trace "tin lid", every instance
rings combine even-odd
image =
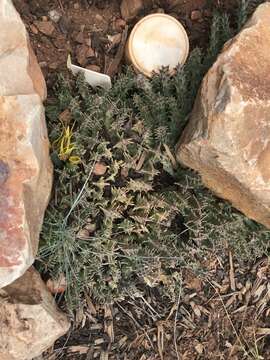
[[[168,66],[171,72],[178,64],[183,65],[187,58],[189,51],[189,42],[187,34],[181,23],[171,16],[164,14],[153,14],[145,17],[136,24],[131,33],[128,43],[128,49],[127,50],[131,61],[137,70],[150,77],[154,71],[159,71],[163,66]]]

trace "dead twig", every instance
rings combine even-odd
[[[177,333],[176,335],[177,322],[178,312],[180,304],[181,294],[181,288],[180,286],[178,297],[177,303],[175,316],[174,323],[174,344],[176,355],[177,355],[177,359],[180,360],[180,355],[177,348]]]
[[[117,302],[116,301],[117,306],[130,318],[132,319],[135,324],[144,334],[147,338],[153,350],[154,348],[155,350],[153,343],[150,338],[148,334],[147,333],[138,322],[133,316],[132,314],[131,314],[127,311]]]
[[[235,327],[230,316],[228,312],[225,304],[222,298],[219,293],[216,289],[214,285],[210,282],[212,281],[207,280],[209,284],[214,290],[219,298],[221,302],[227,318],[228,318],[229,321],[237,339],[246,357],[247,356],[249,359],[250,357],[247,351],[246,350],[245,345],[248,345],[246,344],[244,345],[240,337],[237,332]]]
[[[231,251],[229,251],[229,258],[230,270],[229,272],[230,284],[232,291],[235,291],[236,290],[235,277],[234,270],[233,259]]]
[[[58,3],[60,8],[63,13],[65,13],[64,6],[63,8],[62,0],[58,0]]]
[[[119,66],[123,57],[128,33],[128,26],[126,26],[122,34],[122,36],[121,41],[116,54],[114,58],[109,64],[107,68],[106,70],[105,68],[105,73],[111,77],[113,77],[118,71]]]

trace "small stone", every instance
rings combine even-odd
[[[96,163],[94,167],[93,172],[94,175],[101,176],[105,174],[107,170],[107,166],[104,163],[100,162],[101,163]]]
[[[51,20],[56,23],[60,20],[61,17],[61,13],[55,9],[54,9],[48,12],[50,13],[48,13],[50,20]]]
[[[199,355],[202,355],[204,350],[204,348],[202,344],[201,343],[197,343],[199,344],[195,345],[195,349]]]
[[[53,70],[56,70],[58,66],[58,63],[56,62],[51,63],[49,64],[49,68]]]
[[[101,14],[96,14],[95,19],[99,22],[105,21],[104,20],[103,16],[99,15]]]
[[[32,33],[36,35],[37,33],[38,35],[38,30],[36,26],[34,24],[30,24],[30,26],[29,26]]]
[[[123,32],[121,31],[125,28],[126,24],[126,21],[124,19],[120,18],[119,18],[115,20],[114,24],[113,28],[114,26],[114,30],[118,32]]]
[[[86,68],[89,70],[97,72],[101,72],[101,70],[100,66],[92,64],[91,65],[87,65]]]
[[[95,53],[93,49],[91,47],[87,46],[88,50],[87,48],[86,55],[87,58],[95,57]]]
[[[78,62],[81,66],[85,66],[86,62],[87,64],[87,59],[95,56],[95,54],[94,50],[90,47],[86,45],[78,45],[76,49],[76,57]]]
[[[122,0],[121,7],[120,7],[122,18],[128,21],[133,20],[144,8],[144,4],[142,0]]]
[[[202,14],[200,10],[193,10],[191,13],[191,20],[194,21],[200,20],[202,18]]]
[[[73,39],[78,43],[84,44],[85,41],[83,32],[79,32],[75,38]]]
[[[47,62],[45,61],[41,61],[43,62],[39,62],[39,66],[42,68],[44,68],[48,66]]]
[[[38,29],[40,32],[48,36],[51,36],[53,33],[55,29],[55,28],[52,22],[50,21],[35,21],[34,24]]]
[[[80,4],[79,3],[75,3],[74,5],[74,9],[77,10],[80,8]]]
[[[46,21],[44,22],[48,21],[48,17],[47,16],[43,16],[41,17],[42,21]]]

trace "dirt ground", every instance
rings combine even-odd
[[[198,46],[203,46],[207,38],[212,9],[215,3],[219,3],[220,7],[225,6],[222,1],[193,0],[189,1],[163,0],[159,1],[149,0],[145,2],[148,4],[138,17],[127,24],[120,16],[120,0],[98,0],[94,1],[86,0],[75,1],[71,0],[15,0],[15,5],[22,16],[30,35],[31,42],[46,80],[49,89],[53,86],[55,75],[60,72],[66,71],[66,64],[69,53],[73,62],[85,67],[110,74],[110,65],[114,59],[118,49],[122,33],[127,25],[130,31],[139,18],[147,14],[155,12],[166,12],[180,20],[188,31],[191,47]],[[118,67],[113,74],[120,70]]]
[[[161,299],[154,289],[149,290],[148,296],[144,298],[139,297],[113,306],[101,306],[92,303],[91,299],[86,296],[84,305],[76,313],[71,332],[64,338],[59,340],[55,345],[42,359],[65,359],[87,360],[94,359],[152,360],[239,359],[270,359],[270,345],[269,341],[270,329],[269,313],[270,311],[269,264],[267,259],[262,259],[251,268],[238,265],[228,249],[223,249],[228,255],[225,262],[213,255],[208,260],[206,265],[209,275],[209,279],[202,279],[189,272],[183,272],[181,286],[185,297],[180,292],[178,299]],[[30,34],[31,42],[45,77],[49,92],[54,85],[57,73],[66,71],[67,56],[70,54],[74,63],[99,71],[115,75],[121,70],[122,58],[117,63],[116,69],[110,66],[118,55],[118,50],[122,39],[121,35],[127,25],[129,31],[140,17],[151,12],[166,12],[180,20],[187,30],[192,48],[196,46],[203,46],[207,40],[213,5],[232,8],[234,1],[180,0],[150,1],[148,6],[141,15],[128,24],[120,17],[120,1],[106,0],[13,0],[22,17]],[[263,351],[263,357],[258,356]]]

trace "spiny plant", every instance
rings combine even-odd
[[[84,292],[89,292],[98,302],[109,302],[121,299],[128,295],[141,293],[143,286],[157,286],[171,297],[175,296],[181,266],[191,266],[202,272],[198,264],[210,250],[218,252],[229,244],[243,259],[253,251],[255,256],[266,252],[269,233],[262,227],[248,220],[225,203],[220,201],[203,188],[197,176],[177,166],[174,156],[174,147],[188,118],[202,77],[231,33],[227,16],[215,14],[210,39],[210,45],[206,54],[197,48],[192,52],[186,65],[178,69],[173,77],[165,69],[151,79],[136,75],[129,69],[117,78],[111,90],[92,90],[80,76],[75,80],[61,77],[56,87],[55,103],[47,105],[51,143],[57,145],[52,147],[52,157],[55,167],[55,178],[54,193],[45,218],[39,255],[41,270],[56,279],[64,274],[67,281],[66,301],[70,309],[76,306]],[[72,161],[72,156],[76,156],[76,161]]]
[[[267,1],[263,0],[239,0],[239,4],[237,14],[237,31],[240,31],[243,26],[246,22],[248,18],[248,17],[254,10],[257,6]]]

